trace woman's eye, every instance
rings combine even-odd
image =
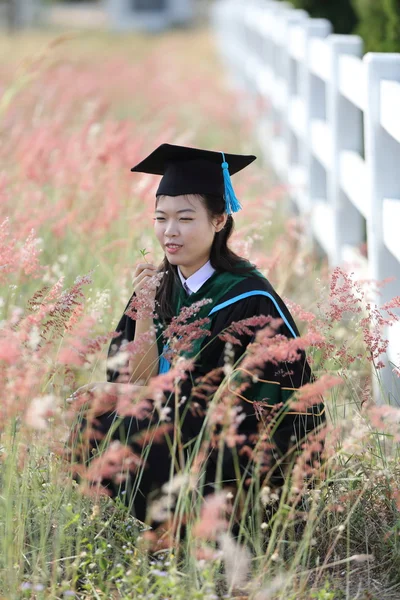
[[[155,221],[164,221],[165,219],[160,217],[156,217],[152,219]],[[192,221],[194,219],[190,218],[181,218],[180,220],[188,221]]]

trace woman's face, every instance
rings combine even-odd
[[[154,224],[156,236],[170,263],[179,266],[183,275],[187,278],[196,271],[208,261],[215,233],[221,230],[225,224],[227,218],[226,214],[214,218],[211,224],[208,219],[208,214],[200,196],[193,194],[175,196],[160,196],[156,204]],[[180,246],[177,250],[169,249],[167,244],[176,244]]]

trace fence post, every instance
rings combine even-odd
[[[342,150],[351,150],[363,154],[363,127],[362,112],[348,101],[341,93],[339,77],[339,66],[340,56],[345,54],[362,58],[363,50],[363,41],[359,36],[331,35],[329,41],[331,52],[331,78],[327,86],[327,121],[330,126],[332,137],[332,161],[331,168],[327,174],[327,201],[332,206],[333,224],[333,253],[330,259],[331,264],[335,266],[342,264],[343,260],[342,251],[345,245],[358,246],[362,243],[364,230],[363,217],[345,194],[341,187],[340,164],[340,157]]]
[[[373,280],[380,281],[395,275],[397,279],[383,286],[382,295],[376,294],[374,300],[377,305],[381,305],[400,293],[400,266],[398,262],[385,246],[383,224],[383,203],[386,198],[400,198],[400,180],[399,176],[400,154],[399,145],[381,125],[381,80],[390,80],[400,82],[400,54],[392,54],[368,53],[364,58],[367,80],[367,100],[364,123],[365,131],[365,143],[370,209],[370,217],[367,222],[368,250],[368,257],[370,276]],[[383,354],[382,359],[386,366],[382,371],[379,380],[374,379],[374,390],[377,403],[396,401],[399,403],[399,384],[398,379],[393,373],[387,358]],[[394,111],[393,119],[399,119],[398,112]],[[399,348],[398,340],[394,340]]]
[[[314,200],[322,198],[326,198],[326,179],[322,165],[319,164],[313,154],[311,138],[311,123],[314,118],[325,118],[325,99],[323,93],[321,93],[321,82],[316,82],[317,78],[310,70],[310,40],[315,37],[325,38],[332,32],[332,25],[327,19],[310,19],[304,23],[306,38],[306,55],[303,63],[300,67],[301,71],[299,84],[300,90],[300,97],[303,99],[305,111],[305,131],[304,144],[300,154],[301,165],[303,166],[305,175],[305,194],[304,207],[306,219],[310,222],[310,214],[312,210]]]
[[[211,11],[211,15],[219,49],[225,72],[229,77],[229,82],[235,90],[246,90],[246,85],[245,79],[246,73],[247,49],[245,43],[245,18],[238,19],[238,8],[243,13],[243,7],[233,0],[223,0],[214,4]]]
[[[298,161],[298,153],[294,141],[294,136],[291,129],[290,120],[290,115],[289,111],[292,97],[296,96],[297,90],[297,79],[295,71],[293,68],[292,60],[287,43],[289,36],[290,28],[294,26],[304,24],[309,18],[308,12],[302,10],[293,10],[284,14],[285,24],[285,34],[282,46],[282,72],[286,82],[286,102],[282,126],[282,138],[284,141],[287,157],[286,166],[285,181],[289,180],[291,169]]]
[[[255,134],[262,151],[263,158],[267,158],[274,166],[278,172],[277,166],[274,162],[273,146],[279,136],[278,129],[284,128],[286,114],[284,109],[278,110],[274,105],[273,96],[278,90],[278,79],[277,74],[282,75],[282,69],[278,68],[285,63],[284,53],[287,51],[281,47],[281,38],[275,34],[278,27],[280,32],[286,30],[286,24],[285,17],[302,12],[295,10],[289,3],[270,0],[262,4],[260,8],[260,19],[259,28],[260,34],[263,38],[262,51],[260,59],[262,65],[257,84],[259,96],[258,104],[260,111]],[[285,178],[281,170],[280,175]]]

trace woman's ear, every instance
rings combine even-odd
[[[224,227],[226,223],[228,215],[226,214],[228,213],[225,213],[214,218],[214,225],[216,232],[217,232],[221,231]]]

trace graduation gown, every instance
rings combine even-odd
[[[212,303],[201,308],[193,320],[208,316],[210,320],[207,326],[211,335],[197,341],[192,353],[188,352],[186,356],[195,355],[195,367],[181,384],[180,395],[187,398],[181,405],[182,413],[180,437],[183,443],[190,447],[203,427],[208,401],[201,385],[202,378],[214,369],[219,368],[222,382],[223,376],[225,342],[218,337],[231,323],[258,315],[264,315],[282,319],[282,324],[278,332],[289,338],[299,336],[299,331],[287,307],[266,278],[256,269],[248,274],[242,275],[216,271],[201,287],[197,292],[187,295],[180,281],[176,282],[172,301],[175,315],[184,307],[204,298],[212,297]],[[237,482],[237,460],[238,454],[241,473],[251,476],[255,466],[250,467],[249,453],[240,451],[245,447],[254,448],[260,433],[260,421],[254,400],[264,405],[267,412],[278,403],[285,405],[295,389],[311,381],[312,375],[305,355],[302,351],[300,360],[290,363],[265,363],[262,376],[241,394],[238,401],[244,417],[239,424],[237,431],[243,441],[233,448],[225,443],[222,461],[222,478],[228,485]],[[285,455],[292,446],[325,420],[322,402],[301,414],[289,411],[280,419],[271,436],[269,485],[282,485],[285,472],[285,463],[274,469],[274,457]],[[112,481],[105,482],[116,496],[123,490],[125,499],[134,493],[133,510],[138,519],[145,520],[149,491],[159,488],[169,479],[171,460],[168,443],[159,442],[151,447],[147,457],[147,465],[140,482],[134,491],[129,481],[117,487]],[[124,341],[133,341],[135,333],[135,321],[124,313],[117,326],[118,337],[110,344],[109,355],[114,355]],[[203,494],[212,492],[218,463],[218,448],[212,448],[206,466]],[[169,346],[161,336],[165,326],[157,317],[154,322],[158,331],[157,341],[160,359],[159,373],[167,371],[170,365],[163,355]],[[124,439],[131,439],[139,429],[149,427],[149,421],[125,418],[123,422]],[[254,341],[257,328],[252,328],[253,334],[236,335],[242,345],[233,345],[234,363],[243,356],[248,344]],[[97,427],[103,434],[107,433],[115,418],[115,414],[107,413],[99,417]],[[166,394],[167,404],[171,409],[170,418],[174,421],[174,392]],[[118,380],[119,371],[108,369],[107,380],[113,382]],[[119,439],[121,428],[113,432],[113,438]],[[190,410],[191,402],[196,402],[197,410]],[[132,441],[131,446],[135,452],[140,451]]]

